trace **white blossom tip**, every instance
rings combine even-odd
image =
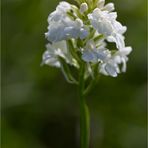
[[[80,6],[80,13],[82,14],[88,10],[88,6],[87,3],[82,3]]]

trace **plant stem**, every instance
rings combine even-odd
[[[79,83],[79,91],[80,107],[80,140],[81,148],[89,148],[89,134],[90,130],[89,132],[90,127],[89,122],[90,122],[89,119],[90,121],[89,116],[89,112],[84,96],[83,92],[85,87],[85,82],[84,78],[85,66],[83,62],[82,63],[80,68]]]

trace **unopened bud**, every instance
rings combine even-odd
[[[114,4],[112,3],[108,3],[107,6],[106,4],[104,8],[108,11],[110,12],[113,11],[114,11],[115,7],[114,9]]]
[[[80,11],[82,14],[88,10],[88,6],[87,3],[82,3],[80,7]]]

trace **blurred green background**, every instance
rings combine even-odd
[[[76,87],[67,83],[59,69],[46,66],[41,67],[42,54],[45,50],[45,45],[47,42],[44,37],[44,34],[47,30],[47,20],[48,14],[54,10],[60,0],[2,0],[2,31],[2,81],[2,118],[1,122],[2,126],[2,148],[79,148],[79,110]],[[126,44],[133,46],[133,51],[129,58],[127,73],[120,75],[116,78],[102,76],[99,82],[91,94],[86,98],[91,112],[91,144],[90,148],[146,148],[146,81],[147,77],[146,72],[146,30],[146,0],[112,0],[115,4],[118,15],[118,19],[129,28],[126,34]],[[75,2],[71,0],[71,3]]]

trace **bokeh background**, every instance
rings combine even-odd
[[[2,0],[2,31],[2,81],[2,118],[1,122],[2,126],[2,148],[79,148],[79,107],[76,87],[67,83],[59,69],[46,66],[41,67],[42,54],[45,49],[45,45],[47,42],[44,37],[44,34],[47,30],[47,20],[48,14],[54,10],[60,0]],[[146,0],[112,0],[115,4],[118,14],[118,18],[124,25],[128,26],[128,30],[126,34],[126,44],[133,46],[133,51],[129,58],[127,73],[120,75],[116,78],[102,76],[99,82],[92,92],[87,98],[87,102],[91,112],[91,144],[90,148],[146,148],[146,92],[146,81],[147,77],[146,72],[146,45]],[[75,1],[71,0],[71,4]]]

